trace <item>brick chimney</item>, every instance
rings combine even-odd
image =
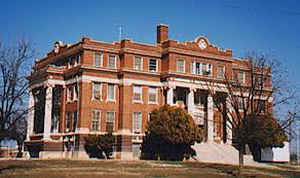
[[[159,24],[158,26],[157,24],[157,43],[161,43],[166,40],[168,39],[168,25],[163,24]]]

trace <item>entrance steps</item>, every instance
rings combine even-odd
[[[196,144],[191,147],[196,151],[196,155],[194,158],[198,161],[200,162],[215,163],[229,164],[238,165],[239,163],[239,154],[237,149],[236,149],[231,145],[227,144],[207,143],[199,143],[201,144],[196,143]],[[244,164],[247,165],[252,165],[256,163],[253,159],[251,155],[244,155]]]

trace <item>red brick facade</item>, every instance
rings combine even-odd
[[[38,88],[45,89],[51,87],[55,92],[54,88],[61,87],[61,92],[59,100],[57,130],[50,130],[50,139],[45,139],[45,130],[53,127],[41,129],[41,133],[36,133],[38,126],[33,126],[40,116],[32,116],[32,127],[29,127],[29,137],[26,144],[29,148],[32,143],[41,143],[41,151],[69,152],[70,144],[73,152],[84,151],[84,136],[91,134],[106,134],[107,112],[114,112],[114,133],[117,137],[115,152],[115,158],[123,158],[122,153],[134,152],[132,145],[139,146],[146,128],[149,113],[167,102],[168,89],[173,87],[176,92],[184,92],[188,98],[188,92],[192,88],[197,92],[206,93],[201,86],[201,81],[214,81],[222,83],[222,79],[218,79],[218,67],[224,67],[227,74],[231,75],[244,70],[248,63],[232,58],[232,50],[222,50],[211,44],[205,37],[200,37],[193,41],[182,43],[168,38],[168,25],[157,25],[157,44],[144,44],[134,42],[128,39],[124,39],[120,42],[110,43],[98,41],[85,37],[75,44],[64,44],[56,41],[54,50],[50,51],[46,57],[36,61],[29,79],[33,91]],[[214,137],[216,142],[221,142],[223,131],[221,115],[214,108]],[[141,132],[133,132],[134,112],[141,112],[142,117]],[[201,67],[210,64],[210,73],[206,75],[194,72],[198,61]],[[99,126],[98,131],[93,131],[93,110],[100,111]],[[134,101],[134,86],[141,87],[141,101]],[[100,84],[100,99],[94,99],[93,85]],[[44,124],[47,119],[53,120],[56,101],[52,99],[51,116],[44,116]],[[149,103],[150,91],[156,91],[156,98],[154,103]],[[204,113],[202,120],[207,117],[207,107],[197,107],[198,110]],[[109,100],[109,89],[112,85],[114,89],[114,100]],[[246,83],[248,79],[247,73],[245,74]],[[57,95],[54,91],[51,98]],[[187,100],[183,99],[188,108]],[[183,61],[183,65],[178,64]],[[201,126],[206,124],[201,122]]]

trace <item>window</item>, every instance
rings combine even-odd
[[[264,83],[264,81],[263,76],[259,76],[261,75],[255,77],[256,82],[255,80],[256,84],[256,86],[260,89],[263,87]]]
[[[135,133],[140,133],[142,128],[142,113],[140,112],[134,112],[133,114],[133,118],[132,125],[133,123],[132,128],[132,132]]]
[[[72,87],[68,87],[67,90],[67,102],[71,102],[72,100]]]
[[[143,70],[142,64],[143,65],[142,57],[135,56],[134,65],[134,69],[137,70]]]
[[[74,91],[73,92],[74,98],[73,96],[74,100],[76,100],[78,99],[78,87],[77,82],[74,86]]]
[[[195,74],[200,75],[201,75],[202,71],[201,70],[201,63],[195,63],[195,68],[196,66],[195,73]]]
[[[116,56],[114,55],[109,55],[108,67],[111,68],[116,68]]]
[[[140,86],[133,86],[133,101],[142,101],[142,87]]]
[[[157,72],[157,60],[155,59],[150,59],[149,62],[149,71],[152,72]]]
[[[108,100],[110,101],[114,101],[115,99],[115,85],[111,84],[108,84]]]
[[[200,93],[202,92],[195,92],[194,99],[195,106],[196,105],[201,107],[205,107],[205,106],[207,102],[207,96],[203,94]]]
[[[202,75],[207,76],[211,76],[212,74],[212,65],[207,63],[202,63]]]
[[[238,72],[237,80],[238,78],[238,82],[243,83],[245,83],[245,72],[241,71]]]
[[[217,78],[219,79],[223,79],[225,74],[225,67],[223,66],[218,66],[217,69]]]
[[[67,112],[66,117],[66,123],[65,121],[66,126],[65,129],[66,127],[66,132],[70,132],[71,130],[71,112]]]
[[[68,68],[71,68],[72,64],[72,58],[70,56],[68,59]]]
[[[99,113],[101,113],[100,110],[93,110],[92,113],[92,126],[91,124],[92,131],[99,131],[99,127],[100,119],[101,114]]]
[[[240,110],[244,110],[244,104],[246,107],[245,98],[239,97],[238,97],[238,107]]]
[[[106,132],[112,132],[114,131],[115,117],[115,113],[113,112],[107,112],[106,117]]]
[[[258,109],[259,113],[264,113],[265,111],[265,101],[263,100],[258,100]]]
[[[177,72],[181,72],[184,73],[185,71],[185,66],[184,68],[185,62],[183,59],[178,59],[177,62]]]
[[[80,65],[80,59],[81,57],[79,53],[76,57],[74,66],[76,66]]]
[[[78,113],[76,109],[73,113],[73,132],[75,132],[77,127],[77,123]]]
[[[102,86],[101,88],[101,83],[97,82],[93,82],[93,87],[92,85],[93,89],[93,94],[92,92],[93,96],[92,96],[94,100],[101,100],[101,92]]]
[[[149,103],[156,103],[156,102],[157,98],[156,100],[157,96],[157,89],[154,87],[149,87]]]
[[[103,55],[100,53],[95,53],[94,56],[94,66],[98,67],[102,66],[103,62],[102,64],[103,61],[101,60],[103,59]]]

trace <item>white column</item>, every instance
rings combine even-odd
[[[232,120],[232,115],[229,113],[232,113],[232,107],[230,103],[229,102],[229,101],[226,102],[227,116],[227,120],[228,118],[226,125],[227,139],[226,144],[230,144],[231,146],[232,142],[232,124],[231,126]]]
[[[175,90],[171,87],[170,86],[167,92],[167,105],[168,103],[171,107],[174,103],[173,102],[173,96],[174,98],[173,94],[174,96],[174,91],[172,90]]]
[[[28,108],[29,112],[28,110],[27,125],[27,131],[26,140],[29,141],[30,139],[30,135],[33,134],[34,124],[34,98],[32,90],[30,90],[29,93],[29,104]]]
[[[53,87],[49,85],[46,90],[46,94],[45,109],[44,126],[44,135],[43,139],[46,140],[50,140],[50,133],[51,125],[52,109],[52,98],[53,92],[52,94]]]
[[[214,117],[213,108],[213,99],[211,95],[208,95],[207,100],[207,142],[213,142],[214,138],[214,119],[213,115]]]
[[[193,117],[194,107],[194,89],[192,88],[190,88],[190,91],[188,95],[188,113],[192,115]]]

